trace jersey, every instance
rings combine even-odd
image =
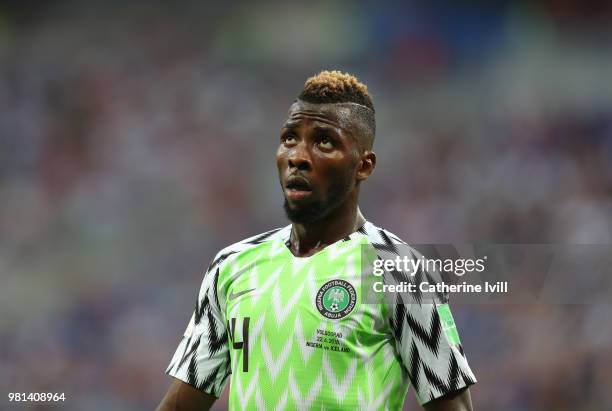
[[[231,374],[229,409],[279,410],[283,409],[350,410],[401,410],[410,384],[421,404],[475,383],[476,379],[469,366],[456,332],[445,332],[453,323],[448,304],[436,303],[403,304],[369,303],[365,301],[360,267],[380,249],[388,249],[402,240],[367,221],[359,230],[309,257],[295,257],[288,248],[291,226],[271,231],[242,241],[224,249],[213,260],[204,276],[193,316],[166,372],[202,391],[219,397]]]

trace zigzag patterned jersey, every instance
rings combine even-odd
[[[418,400],[421,404],[476,382],[455,332],[447,333],[442,323],[453,322],[447,304],[423,301],[409,304],[365,303],[362,293],[367,288],[362,282],[361,268],[368,257],[376,258],[380,250],[393,250],[396,244],[406,244],[390,233],[367,222],[358,231],[307,258],[294,257],[287,247],[291,226],[271,231],[245,240],[222,250],[211,263],[204,277],[193,316],[166,372],[198,389],[219,397],[231,374],[230,410],[239,409],[279,410],[283,409],[356,410],[401,410],[409,385],[413,386]]]

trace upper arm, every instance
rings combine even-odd
[[[476,379],[468,364],[459,340],[446,330],[441,321],[440,312],[450,312],[446,304],[439,305],[435,303],[413,303],[404,305],[399,304],[392,308],[392,321],[396,347],[416,394],[417,399],[421,405],[459,390],[475,383]]]
[[[194,411],[209,410],[217,398],[210,394],[203,392],[180,380],[174,379],[156,411]]]
[[[219,264],[213,263],[204,276],[193,315],[185,332],[166,371],[170,375],[204,394],[219,398],[225,386],[230,370],[230,361],[227,332],[225,318],[220,307],[217,294],[217,284],[220,271]],[[179,383],[175,381],[172,386]]]
[[[395,304],[389,307],[390,320],[397,351],[406,370],[411,383],[415,390],[417,399],[421,405],[459,391],[475,383],[476,379],[468,363],[459,339],[458,333],[445,295],[437,298],[408,297],[402,298],[399,293]],[[418,273],[415,277],[407,280],[416,282],[433,280],[437,273]],[[392,275],[385,275],[385,281],[396,281]]]

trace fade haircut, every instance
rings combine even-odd
[[[335,71],[322,71],[318,74],[306,80],[304,87],[298,97],[299,100],[310,103],[320,104],[352,103],[350,106],[353,117],[358,124],[360,130],[362,135],[365,148],[371,149],[374,139],[376,127],[375,120],[375,112],[373,102],[366,85],[358,81],[356,77],[350,74],[334,70]]]

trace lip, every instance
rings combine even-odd
[[[286,179],[285,186],[285,192],[287,199],[294,201],[298,201],[304,199],[308,197],[312,194],[312,187],[308,179],[304,177],[297,175],[292,175]]]
[[[290,175],[286,180],[285,184],[285,188],[289,190],[306,191],[312,191],[312,187],[309,180],[302,176],[296,175]],[[296,187],[290,187],[292,186],[298,186]]]
[[[308,190],[304,190],[292,189],[286,188],[285,192],[287,199],[294,201],[297,201],[302,200],[308,197],[312,194],[312,191]]]

